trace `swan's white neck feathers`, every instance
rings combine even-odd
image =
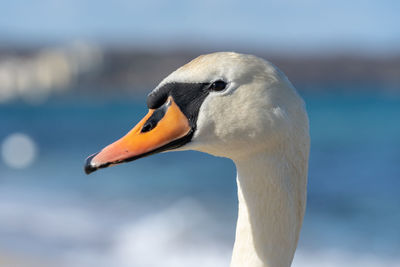
[[[304,103],[283,73],[270,63],[254,56],[231,53],[215,53],[199,57],[177,70],[163,80],[156,90],[165,84],[174,82],[199,83],[222,79],[229,84],[224,92],[211,92],[205,99],[200,108],[197,120],[197,128],[190,143],[181,148],[199,150],[213,155],[231,158],[236,163],[238,174],[237,180],[238,184],[239,213],[231,267],[247,266],[252,267],[267,266],[271,267],[290,266],[297,243],[305,209],[309,142],[308,118],[304,107]]]
[[[253,154],[235,161],[238,173],[237,180],[238,189],[239,211],[236,233],[236,238],[232,258],[231,267],[249,266],[256,267],[283,267],[290,266],[295,252],[305,209],[306,195],[306,170],[296,169],[284,151],[272,151]],[[308,155],[295,155],[305,160]]]

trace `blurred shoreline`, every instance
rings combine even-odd
[[[39,102],[52,92],[61,91],[69,87],[72,91],[86,91],[90,88],[104,92],[111,91],[116,92],[129,90],[134,93],[143,93],[156,86],[161,80],[175,69],[201,54],[212,52],[201,49],[176,49],[172,51],[152,51],[135,47],[106,47],[84,42],[75,42],[51,47],[43,46],[28,47],[11,45],[0,47],[0,102],[21,97],[33,102]],[[400,87],[400,53],[391,55],[385,54],[365,54],[346,52],[303,54],[287,54],[264,51],[243,51],[254,54],[268,60],[280,68],[289,78],[296,87],[301,87],[300,91],[320,91],[322,87],[307,85],[332,84],[353,84],[364,85],[375,84],[374,88],[380,88],[386,90],[398,91]],[[356,88],[364,88],[362,85]]]
[[[250,52],[250,53],[263,58],[271,62],[282,70],[294,84],[360,83],[365,84],[372,83],[376,84],[391,85],[400,84],[400,54],[390,56],[386,55],[369,55],[353,54],[345,52],[325,55],[317,54],[312,54],[286,55],[277,53],[259,52]],[[100,80],[105,84],[125,86],[130,85],[149,85],[157,83],[174,70],[194,58],[202,54],[209,53],[215,51],[205,51],[201,50],[197,51],[154,52],[132,49],[119,50],[115,49],[109,49],[104,52],[105,65]]]

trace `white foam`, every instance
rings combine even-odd
[[[133,224],[127,226],[117,234],[114,251],[118,266],[124,267],[131,266],[146,266],[150,267],[163,266],[168,267],[203,266],[216,267],[229,265],[230,253],[230,247],[220,241],[213,239],[209,236],[205,236],[205,231],[210,227],[211,219],[200,205],[196,201],[186,199],[159,213],[148,216],[140,220]]]
[[[0,234],[9,233],[16,235],[24,235],[23,240],[8,236],[7,239],[0,238],[0,248],[17,249],[18,254],[34,255],[36,259],[41,256],[44,260],[57,261],[57,266],[68,267],[85,267],[89,266],[106,267],[153,267],[157,266],[170,267],[214,267],[229,266],[232,247],[232,240],[224,240],[213,234],[217,231],[226,231],[226,227],[219,222],[198,202],[192,199],[183,199],[164,209],[158,210],[138,218],[128,215],[119,215],[110,222],[109,218],[115,215],[113,209],[95,208],[87,203],[88,199],[81,199],[67,200],[53,195],[26,197],[22,197],[17,194],[5,194],[3,187],[0,192]],[[371,254],[364,254],[356,252],[322,247],[314,251],[301,248],[297,251],[293,265],[295,267],[329,267],[333,266],[356,267],[400,266],[400,260]],[[12,238],[13,248],[6,242]],[[121,213],[129,212],[130,207]]]

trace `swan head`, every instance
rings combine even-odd
[[[223,157],[237,159],[262,150],[276,151],[282,148],[308,151],[308,122],[303,102],[284,74],[269,62],[255,56],[228,52],[219,52],[198,57],[170,74],[148,95],[147,104],[150,111],[127,135],[86,159],[85,171],[89,173],[101,168],[137,159],[155,153],[174,150],[196,150]]]

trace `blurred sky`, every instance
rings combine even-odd
[[[155,46],[159,48],[190,45],[222,47],[230,48],[240,46],[295,51],[322,51],[336,49],[381,52],[396,52],[400,46],[400,1],[394,0],[367,1],[363,0],[348,1],[344,0],[328,1],[311,0],[235,1],[230,0],[216,1],[209,0],[201,1],[189,1],[183,0],[171,1],[153,0],[143,1],[121,0],[106,1],[92,0],[38,0],[32,1],[15,0],[11,1],[2,1],[0,12],[0,42],[18,42],[26,44],[41,44],[51,42],[62,42],[74,39],[89,39],[105,43]]]

